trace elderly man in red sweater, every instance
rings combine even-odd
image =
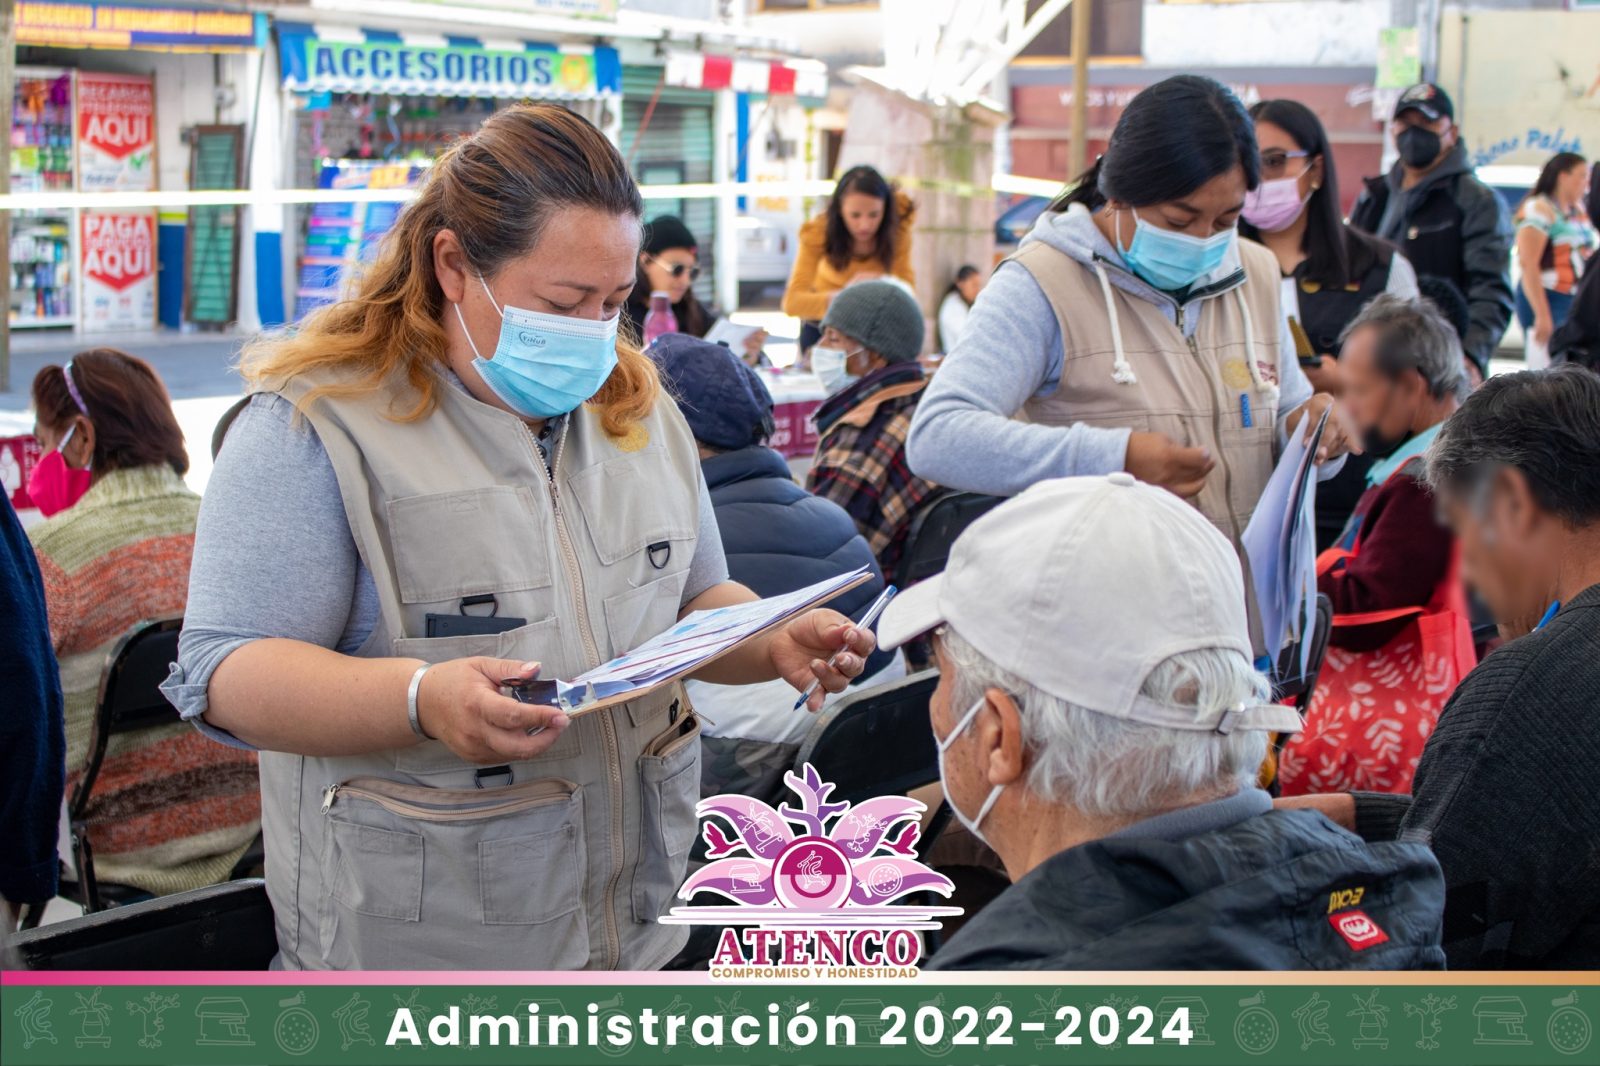
[[[1426,739],[1452,690],[1475,662],[1453,538],[1437,518],[1434,501],[1423,479],[1422,455],[1465,391],[1459,337],[1431,301],[1380,295],[1346,329],[1340,361],[1346,379],[1345,405],[1364,436],[1365,451],[1377,460],[1367,473],[1367,487],[1337,543],[1319,559],[1319,590],[1331,599],[1335,614],[1331,645],[1303,732],[1289,741],[1280,759],[1279,780],[1284,795],[1356,789],[1387,792],[1407,792]]]

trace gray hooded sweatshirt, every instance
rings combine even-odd
[[[1060,386],[1064,360],[1063,342],[1056,314],[1030,273],[1018,263],[1003,262],[973,307],[963,334],[933,378],[917,408],[908,441],[908,460],[915,474],[945,487],[998,495],[1015,495],[1039,481],[1066,476],[1101,475],[1124,469],[1130,429],[1098,427],[1080,423],[1065,427],[1023,423],[1012,418],[1031,397],[1050,395]],[[1042,241],[1088,267],[1098,258],[1114,286],[1159,307],[1169,321],[1179,322],[1177,301],[1130,272],[1116,248],[1104,238],[1087,210],[1076,206],[1065,212],[1043,214],[1023,243]],[[1295,349],[1286,319],[1281,326],[1278,431],[1280,447],[1285,438],[1285,418],[1314,395],[1293,354]],[[1236,249],[1199,288],[1226,278],[1240,268]],[[1181,321],[1186,335],[1194,334],[1200,315],[1186,312]],[[1330,478],[1343,464],[1342,458],[1323,464],[1318,479]],[[1106,315],[1105,306],[1085,307],[1085,314]]]

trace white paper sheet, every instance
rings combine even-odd
[[[569,681],[557,682],[560,704],[570,711],[629,692],[646,690],[665,681],[686,675],[747,639],[806,610],[808,606],[826,601],[858,581],[867,571],[865,565],[852,572],[807,587],[788,594],[717,609],[693,612],[664,632],[632,650]]]
[[[742,354],[745,341],[749,336],[758,330],[759,326],[742,325],[734,323],[726,317],[719,317],[707,331],[704,340],[713,343],[723,343],[736,352]]]
[[[1309,636],[1314,625],[1316,596],[1315,539],[1316,452],[1328,416],[1325,411],[1309,442],[1304,440],[1300,425],[1291,430],[1288,442],[1241,538],[1254,585],[1266,647],[1276,668],[1281,649],[1299,639],[1303,674],[1309,649]]]

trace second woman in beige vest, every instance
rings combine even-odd
[[[643,204],[622,157],[591,124],[555,104],[504,110],[441,158],[349,298],[246,354],[246,374],[256,394],[228,431],[200,515],[186,627],[167,693],[184,714],[221,741],[260,748],[266,867],[283,967],[354,969],[654,968],[672,958],[685,934],[655,920],[673,902],[697,828],[699,725],[678,688],[577,718],[505,697],[497,684],[507,676],[571,677],[667,629],[685,612],[755,599],[729,580],[692,436],[647,359],[616,330],[634,279]],[[727,685],[773,679],[842,690],[874,643],[839,614],[819,609],[720,660],[698,676]],[[836,668],[822,661],[848,642]]]
[[[949,487],[1009,496],[1043,479],[1126,470],[1191,500],[1237,546],[1269,476],[1280,444],[1307,411],[1316,416],[1333,399],[1316,395],[1300,369],[1279,304],[1279,271],[1266,249],[1237,239],[1236,225],[1247,194],[1261,179],[1252,122],[1233,93],[1211,79],[1183,74],[1141,91],[1123,112],[1102,159],[1045,213],[1017,253],[1001,265],[976,302],[965,330],[926,392],[911,428],[907,457],[917,475]],[[1325,460],[1346,449],[1341,425],[1332,419],[1321,450]]]

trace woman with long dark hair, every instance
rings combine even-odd
[[[642,338],[653,292],[666,292],[679,332],[703,339],[719,318],[718,312],[700,302],[693,287],[700,275],[698,245],[694,235],[679,217],[663,214],[646,225],[636,268],[635,285],[624,308],[637,337]],[[763,350],[767,334],[758,328],[745,336],[739,354],[750,366],[771,366]]]
[[[1288,432],[1299,424],[1308,429],[1333,398],[1317,395],[1300,370],[1280,301],[1280,270],[1265,248],[1237,240],[1237,222],[1249,192],[1260,182],[1260,159],[1250,118],[1234,94],[1213,79],[1183,74],[1155,83],[1133,99],[1120,118],[1103,156],[1042,215],[1018,252],[998,268],[974,306],[966,330],[929,386],[911,427],[908,459],[917,475],[948,487],[1010,496],[1045,478],[1124,471],[1190,499],[1237,547]],[[1323,459],[1341,455],[1346,445],[1339,424],[1331,419],[1321,445]]]
[[[1313,111],[1297,101],[1280,99],[1259,102],[1251,110],[1261,161],[1262,183],[1247,197],[1239,232],[1272,250],[1284,278],[1284,313],[1295,321],[1310,349],[1300,362],[1316,390],[1338,396],[1344,390],[1337,359],[1344,330],[1366,304],[1383,292],[1407,299],[1417,295],[1417,279],[1408,261],[1389,243],[1346,225],[1342,218],[1335,162],[1325,130]],[[1337,477],[1319,487],[1317,498],[1318,548],[1325,548],[1339,536],[1367,485],[1365,479],[1374,457],[1354,455]]]
[[[1589,184],[1589,164],[1582,155],[1562,151],[1545,163],[1532,190],[1519,206],[1516,216],[1516,252],[1522,274],[1517,294],[1517,314],[1525,335],[1526,358],[1530,369],[1542,369],[1550,364],[1549,343],[1551,333],[1565,321],[1584,269],[1586,259],[1600,243],[1593,221],[1584,210],[1583,199]]]
[[[852,168],[839,178],[825,212],[800,226],[799,248],[782,303],[783,313],[802,319],[801,351],[809,349],[820,335],[819,323],[836,293],[851,283],[892,276],[914,286],[915,278],[911,263],[911,229],[915,208],[909,197],[895,188],[875,168],[863,165]]]

